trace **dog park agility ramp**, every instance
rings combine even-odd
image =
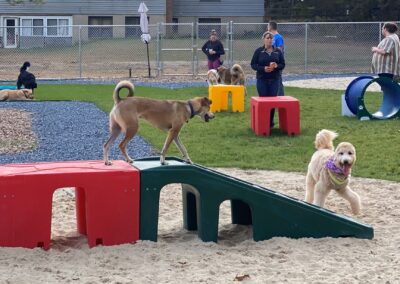
[[[140,199],[140,239],[157,241],[160,190],[166,185],[173,183],[182,183],[183,213],[184,227],[188,230],[198,230],[199,237],[204,241],[217,241],[218,235],[219,207],[225,200],[231,200],[232,224],[253,225],[253,239],[258,241],[280,236],[294,238],[311,237],[315,238],[330,237],[351,237],[373,239],[373,228],[349,218],[262,187],[218,172],[198,165],[190,165],[177,158],[167,158],[169,165],[160,165],[159,156],[135,160],[134,166],[140,171],[141,188]]]

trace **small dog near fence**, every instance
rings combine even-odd
[[[349,184],[351,169],[356,160],[356,151],[354,146],[348,142],[342,142],[334,149],[332,141],[338,136],[335,132],[324,129],[317,133],[314,143],[317,151],[313,155],[309,164],[306,179],[306,190],[305,201],[323,207],[326,199],[331,190],[335,190],[340,196],[349,201],[353,214],[359,214],[361,207],[361,203],[359,195],[350,188]]]
[[[116,86],[113,94],[114,106],[110,113],[110,129],[111,135],[103,147],[103,154],[105,165],[112,165],[108,157],[109,149],[121,132],[125,133],[125,136],[119,145],[119,147],[127,162],[132,163],[133,161],[129,156],[126,149],[128,143],[137,133],[139,126],[139,119],[142,118],[147,120],[153,125],[161,130],[168,131],[168,134],[161,152],[160,159],[161,164],[166,164],[165,157],[170,144],[174,141],[177,147],[182,154],[185,161],[192,163],[187,151],[180,139],[179,135],[182,128],[191,118],[197,115],[204,121],[207,122],[215,116],[210,110],[211,100],[206,97],[196,97],[188,101],[170,100],[160,100],[138,97],[134,97],[134,85],[128,81],[121,81]],[[128,89],[128,96],[123,99],[120,98],[119,91],[124,88]]]

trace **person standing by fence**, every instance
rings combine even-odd
[[[275,49],[279,49],[282,53],[284,57],[285,54],[285,49],[284,40],[281,34],[280,35],[277,29],[278,29],[278,24],[275,22],[271,21],[268,25],[268,31],[271,32],[274,36],[272,42],[272,44]],[[282,69],[280,72],[280,85],[278,93],[279,96],[284,96],[284,88],[282,80]]]
[[[213,69],[217,69],[221,64],[222,66],[222,61],[220,60],[220,56],[224,54],[225,54],[224,48],[221,42],[218,40],[216,30],[212,29],[210,35],[210,39],[203,45],[202,50],[207,56],[208,60],[208,70]]]
[[[381,41],[377,47],[372,47],[371,50],[373,52],[372,61],[372,72],[376,74],[381,77],[388,77],[394,80],[394,76],[400,76],[400,60],[399,56],[400,48],[400,43],[399,38],[397,34],[398,28],[396,24],[391,22],[388,22],[383,25],[382,29],[382,33],[385,38]]]
[[[285,68],[285,61],[282,52],[272,46],[273,34],[267,31],[262,36],[264,45],[256,49],[253,55],[251,62],[251,68],[256,71],[256,83],[257,91],[260,97],[268,97],[277,96],[278,94],[280,82],[281,72],[279,72]],[[274,126],[273,120],[275,111],[274,108],[271,112],[270,121],[270,127]]]

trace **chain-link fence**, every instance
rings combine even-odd
[[[248,75],[255,73],[249,66],[254,50],[263,44],[261,37],[268,25],[264,23],[229,23],[186,23],[172,24],[162,23],[148,26],[152,39],[147,47],[140,39],[141,33],[139,25],[109,26],[70,26],[48,27],[35,26],[29,27],[0,27],[0,80],[15,80],[20,67],[24,61],[30,61],[32,65],[31,70],[39,79],[100,78],[123,78],[147,76],[149,66],[152,76],[163,75],[204,75],[207,70],[207,60],[200,47],[208,40],[210,30],[215,29],[225,49],[225,54],[222,58],[227,66],[237,63],[242,65]],[[285,73],[369,73],[371,58],[371,47],[377,45],[382,38],[381,29],[383,23],[376,22],[349,23],[279,23],[279,31],[284,37],[286,48],[285,58],[286,64]]]

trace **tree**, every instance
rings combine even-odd
[[[351,3],[350,7],[349,18],[350,21],[372,21],[379,20],[378,17],[377,13],[379,10],[377,1],[373,0],[353,0]]]
[[[353,1],[339,0],[322,1],[320,0],[265,0],[265,15],[266,21],[272,19],[280,21],[286,20],[295,21],[397,21],[400,14],[400,0],[351,0]]]
[[[400,12],[400,1],[398,0],[380,0],[378,1],[379,15],[379,20],[384,21],[398,21]]]

